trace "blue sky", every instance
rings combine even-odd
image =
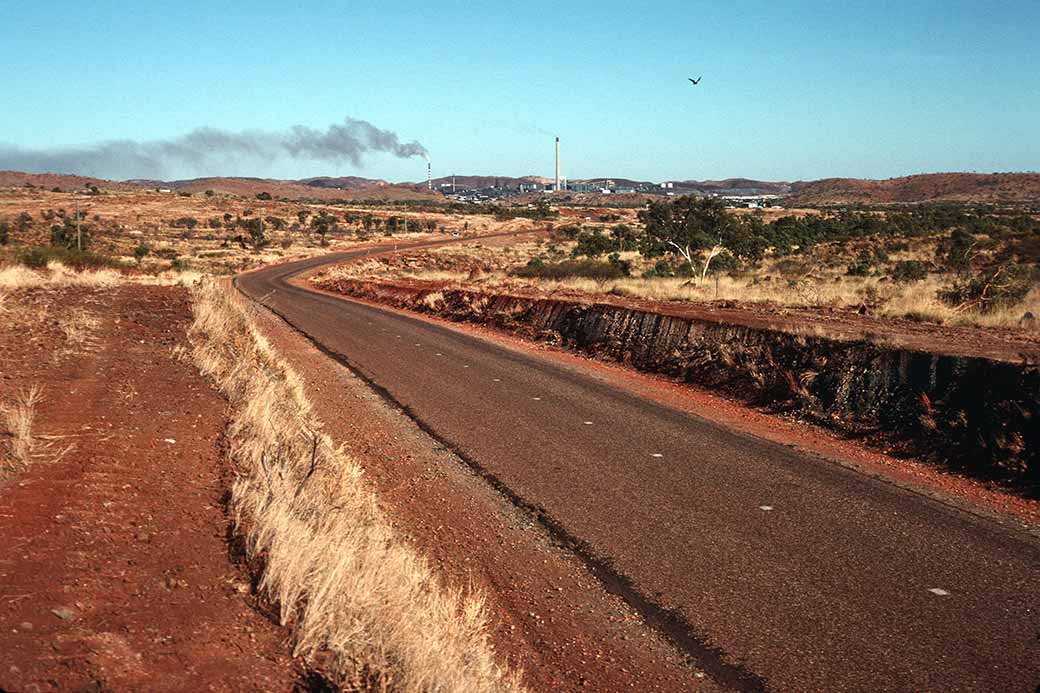
[[[298,123],[320,129],[350,116],[420,142],[430,151],[435,175],[462,173],[513,175],[552,174],[552,134],[562,136],[563,172],[569,177],[610,176],[657,180],[740,176],[792,180],[832,176],[887,177],[921,172],[958,170],[999,171],[1040,169],[1040,2],[695,3],[691,2],[471,3],[255,2],[246,3],[7,2],[0,9],[0,63],[3,67],[0,144],[41,150],[118,139],[151,140],[180,136],[201,125],[228,130],[283,130]],[[294,160],[230,164],[218,170],[176,170],[172,175],[257,175],[261,176],[360,175],[398,180],[424,178],[424,162],[373,153],[361,166]],[[131,177],[134,171],[76,171],[108,177]],[[700,87],[690,86],[687,76],[704,76]]]

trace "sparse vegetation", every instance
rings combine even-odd
[[[35,246],[23,250],[18,257],[19,261],[26,266],[37,269],[42,269],[53,263],[57,263],[78,270],[97,269],[106,268],[115,269],[123,267],[122,263],[112,257],[89,251],[79,251],[74,248],[70,249],[60,246]]]
[[[150,253],[150,247],[142,241],[134,249],[134,257],[139,267],[144,258]]]
[[[16,396],[10,401],[0,402],[0,469],[0,484],[28,468],[34,457],[36,445],[33,433],[36,411],[36,407],[40,400],[40,390],[35,386]]]
[[[767,222],[754,213],[722,212],[732,217],[720,228],[700,221],[688,225],[695,231],[711,228],[698,240],[690,234],[690,260],[665,242],[648,241],[643,228],[623,225],[556,225],[545,240],[501,248],[437,249],[400,265],[371,263],[346,269],[352,276],[387,278],[396,276],[466,283],[474,266],[481,267],[479,282],[484,286],[529,287],[551,293],[562,291],[620,295],[669,301],[722,301],[808,307],[856,309],[861,312],[942,324],[965,324],[1035,330],[1037,322],[1023,317],[1040,314],[1037,268],[1040,229],[1033,220],[998,213],[990,220],[981,211],[924,207],[906,212],[790,215],[779,216]],[[995,235],[977,236],[942,226],[948,222],[985,230]],[[1009,262],[1018,269],[1003,269],[986,290],[987,278]],[[690,282],[690,278],[711,275],[712,281]]]
[[[263,564],[259,588],[277,607],[281,622],[292,627],[295,654],[313,660],[320,652],[334,684],[352,690],[450,690],[467,691],[520,690],[516,675],[503,672],[495,663],[485,632],[482,603],[478,595],[465,595],[442,586],[424,561],[397,535],[379,509],[359,466],[334,446],[311,411],[297,376],[283,363],[251,325],[246,313],[223,285],[210,280],[194,288],[193,358],[201,370],[215,381],[231,402],[230,456],[234,472],[230,506],[251,558]]]
[[[532,260],[526,265],[513,271],[513,275],[522,278],[534,278],[556,280],[577,277],[594,280],[600,282],[613,279],[619,279],[627,275],[624,267],[616,263],[591,260],[570,260],[554,263],[547,263],[537,258]]]

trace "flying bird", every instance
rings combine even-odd
[[[698,77],[696,80],[692,78],[688,78],[691,83],[695,85],[698,85],[702,78],[703,77]]]

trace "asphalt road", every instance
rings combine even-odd
[[[1040,542],[1034,537],[813,456],[727,429],[710,421],[657,404],[545,357],[525,354],[415,318],[294,287],[285,281],[295,273],[359,253],[341,253],[268,268],[239,278],[238,285],[382,391],[576,551],[608,587],[617,590],[722,685],[745,690],[1034,691],[1040,682]]]

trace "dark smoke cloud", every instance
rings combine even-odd
[[[404,158],[418,156],[428,158],[425,148],[417,142],[401,142],[395,133],[380,129],[363,120],[346,118],[342,124],[333,124],[323,131],[299,125],[283,132],[245,131],[231,132],[210,128],[199,128],[186,135],[172,139],[141,142],[129,140],[116,140],[88,146],[41,150],[35,150],[0,144],[0,169],[87,175],[109,178],[164,178],[173,170],[182,175],[189,171],[198,175],[215,175],[230,168],[241,169],[278,160],[295,159],[361,165],[363,155],[373,152],[388,153]]]

